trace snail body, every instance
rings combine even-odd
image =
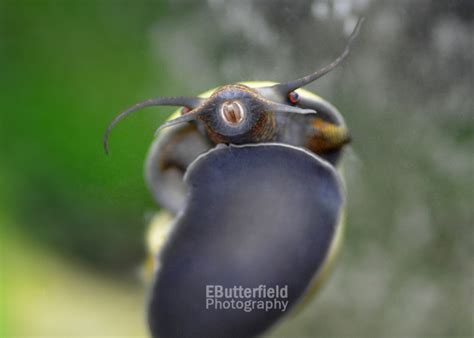
[[[344,220],[345,195],[339,167],[344,146],[350,141],[349,132],[339,111],[327,101],[301,87],[324,75],[338,65],[347,55],[350,45],[360,26],[359,21],[343,54],[327,67],[299,79],[283,83],[263,82],[245,82],[222,86],[195,97],[172,97],[151,99],[135,105],[117,116],[105,134],[105,147],[108,152],[108,136],[113,126],[128,114],[145,107],[157,105],[174,105],[183,107],[161,126],[147,156],[145,171],[147,185],[156,202],[165,209],[152,224],[149,236],[153,280],[148,303],[148,321],[152,337],[252,337],[263,333],[290,311],[313,295],[327,275],[340,243]],[[228,300],[231,308],[216,307],[216,295],[209,291],[216,287],[228,290],[250,290],[245,296],[233,294]],[[279,299],[285,307],[253,308],[261,302],[274,301],[279,297],[259,294],[262,289],[285,290]],[[236,304],[250,304],[250,311],[234,306]]]

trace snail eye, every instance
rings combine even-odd
[[[289,101],[294,105],[298,104],[300,100],[300,98],[299,94],[294,91],[293,91],[289,93],[288,96]]]
[[[235,125],[239,124],[243,121],[245,113],[243,108],[241,104],[235,101],[227,101],[229,102],[225,102],[221,105],[220,110],[221,115],[225,122],[231,125]]]
[[[191,109],[185,106],[185,108],[184,106],[181,110],[181,114],[184,115],[191,111]]]

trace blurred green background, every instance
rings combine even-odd
[[[144,235],[149,217],[157,210],[143,183],[143,162],[155,128],[172,112],[171,108],[150,109],[128,119],[112,133],[110,157],[104,155],[101,143],[104,129],[115,113],[131,104],[153,96],[194,95],[215,86],[245,80],[283,80],[295,78],[324,65],[338,55],[357,18],[363,14],[367,19],[347,63],[309,87],[336,105],[344,115],[355,139],[344,160],[348,194],[348,223],[345,246],[334,274],[321,294],[301,315],[287,320],[269,334],[273,336],[449,337],[474,336],[474,301],[473,232],[474,175],[473,66],[474,6],[472,1],[275,0],[249,1],[138,1],[0,0],[0,337],[61,337],[146,336],[144,321],[145,288],[140,278],[140,267],[145,256]]]

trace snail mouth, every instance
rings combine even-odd
[[[238,126],[244,121],[246,113],[244,108],[242,104],[238,101],[232,100],[234,101],[226,101],[221,104],[220,109],[220,114],[223,120],[227,125],[232,126]]]

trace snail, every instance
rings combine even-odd
[[[344,224],[345,193],[339,168],[344,146],[350,142],[350,136],[342,116],[334,106],[315,94],[301,88],[331,71],[346,58],[363,20],[359,19],[342,54],[327,66],[311,74],[289,82],[242,82],[213,89],[195,97],[160,97],[139,103],[121,113],[111,122],[104,136],[104,146],[107,153],[109,135],[114,126],[126,116],[145,107],[167,105],[183,107],[159,128],[146,160],[145,171],[146,183],[156,202],[164,209],[152,222],[149,235],[153,275],[147,310],[148,323],[152,337],[252,337],[264,333],[289,312],[305,303],[317,290],[327,275],[340,243]],[[265,303],[265,308],[258,308],[259,303],[275,301],[276,296],[286,305],[284,309],[272,303]],[[242,292],[222,294],[220,307],[216,306],[220,289]],[[262,293],[272,289],[272,295]],[[284,294],[276,295],[282,289]]]

